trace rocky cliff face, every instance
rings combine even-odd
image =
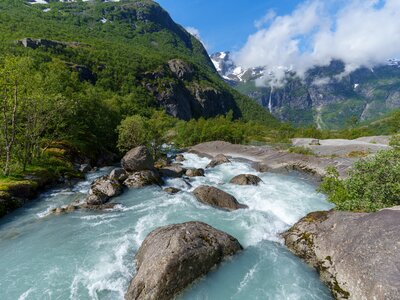
[[[230,93],[215,86],[210,82],[202,82],[196,79],[196,67],[180,59],[174,59],[169,61],[161,70],[146,74],[149,81],[145,80],[143,83],[147,90],[151,92],[160,106],[164,107],[167,113],[175,117],[186,120],[193,118],[198,118],[202,116],[207,118],[223,114],[229,111],[233,111],[235,117],[240,117],[240,111],[235,102],[234,98]],[[173,80],[164,80],[169,78]]]
[[[9,20],[9,26],[0,25],[0,31],[5,34],[9,47],[7,43],[2,46],[2,52],[21,52],[23,47],[28,55],[41,59],[46,56],[46,61],[56,59],[62,61],[73,71],[78,73],[79,79],[86,81],[102,90],[143,103],[124,104],[124,107],[162,107],[171,115],[185,120],[202,117],[206,118],[233,112],[234,117],[251,119],[250,114],[243,111],[251,107],[258,110],[251,100],[235,92],[219,77],[202,43],[175,22],[161,6],[152,0],[120,1],[32,1],[16,3],[12,0],[5,0],[0,5],[0,17]],[[264,119],[273,119],[267,112]],[[127,115],[137,112],[133,111],[122,112]],[[22,25],[19,19],[29,20]],[[15,29],[10,33],[11,26]]]

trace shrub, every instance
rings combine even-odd
[[[314,153],[310,148],[302,146],[295,146],[291,147],[287,150],[291,153],[293,153],[305,155],[314,155]]]
[[[326,193],[330,201],[336,204],[337,209],[341,210],[358,211],[374,211],[391,206],[400,205],[400,151],[394,149],[392,150],[379,152],[374,157],[368,158],[358,161],[350,172],[348,178],[343,180],[339,178],[338,171],[331,167],[327,169],[327,175],[320,186],[319,191]]]

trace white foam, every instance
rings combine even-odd
[[[30,288],[22,294],[18,299],[19,300],[26,300],[29,295],[30,294],[35,290],[34,288]]]

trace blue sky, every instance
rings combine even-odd
[[[233,50],[239,50],[246,42],[249,35],[257,31],[254,22],[265,16],[269,10],[273,10],[279,15],[284,15],[293,11],[302,0],[200,0],[157,0],[170,14],[176,22],[186,27],[193,27],[199,30],[201,37],[205,42],[210,53],[218,51]]]

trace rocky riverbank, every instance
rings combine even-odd
[[[400,270],[398,266],[400,259],[400,207],[387,209],[374,213],[358,213],[333,211],[311,213],[301,220],[283,235],[287,247],[295,254],[317,269],[323,282],[329,286],[336,299],[386,299],[391,300],[400,299]],[[297,139],[293,141],[294,145],[311,149],[316,154],[311,156],[276,150],[271,147],[264,147],[237,145],[223,142],[211,142],[194,146],[189,151],[209,156],[214,156],[222,153],[230,157],[243,158],[255,162],[254,167],[261,171],[272,172],[286,172],[292,170],[301,171],[312,175],[317,178],[324,178],[326,166],[336,166],[342,178],[346,177],[348,171],[360,157],[352,157],[354,153],[362,153],[366,156],[389,148],[386,137],[374,139],[359,139],[355,141],[339,140],[318,141],[309,139]]]
[[[321,278],[331,289],[336,299],[378,299],[393,300],[400,299],[400,270],[398,265],[400,261],[400,207],[392,209],[387,209],[374,213],[356,213],[332,211],[311,213],[302,219],[283,235],[286,244],[291,251],[318,270]]]

